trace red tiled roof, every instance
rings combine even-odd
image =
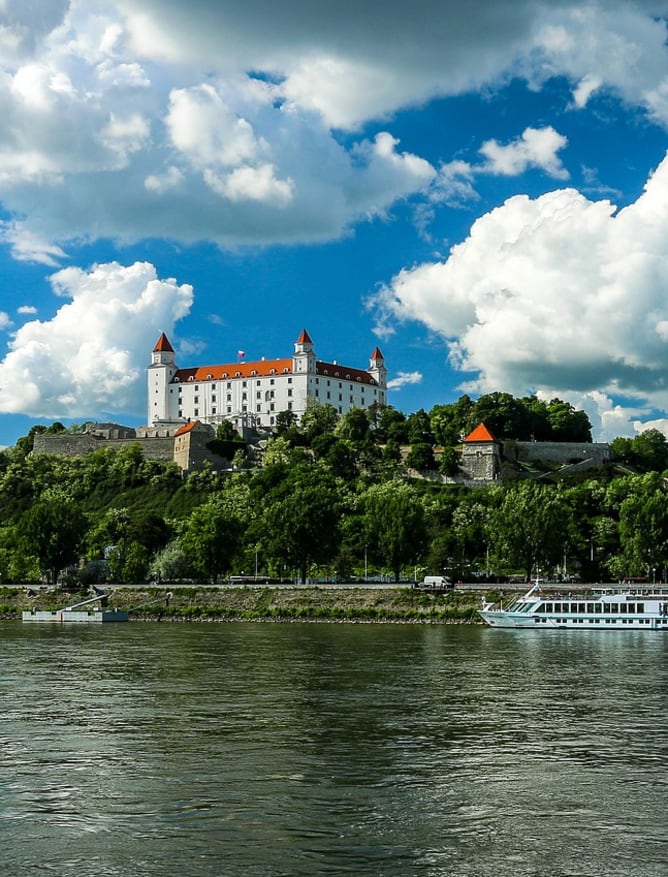
[[[381,351],[380,351],[379,347],[376,347],[373,352],[371,356],[371,360],[379,360],[377,359],[383,360],[384,358]]]
[[[174,434],[175,438],[176,437],[180,436],[192,430],[195,426],[199,424],[199,420],[195,420],[189,422],[178,428]]]
[[[485,425],[481,422],[464,440],[464,442],[491,442],[496,441]]]
[[[311,344],[313,343],[307,331],[303,329],[298,338],[296,343],[302,344],[306,343]]]
[[[269,376],[275,374],[292,374],[292,358],[284,358],[280,359],[266,360],[251,362],[240,362],[184,369],[179,369],[174,376],[173,382],[203,382],[209,380],[218,380],[239,377]]]
[[[154,352],[175,352],[169,341],[164,331],[160,336],[154,348]]]
[[[279,359],[231,363],[212,366],[204,366],[186,369],[179,369],[173,379],[172,383],[187,383],[238,378],[266,377],[276,375],[294,375],[292,357]],[[368,384],[375,384],[374,380],[367,371],[334,363],[316,361],[316,375]]]

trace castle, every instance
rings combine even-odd
[[[162,333],[153,350],[148,373],[148,399],[147,426],[158,430],[195,420],[214,426],[228,419],[238,430],[274,427],[278,412],[291,410],[299,423],[310,401],[332,405],[339,414],[345,414],[354,408],[368,409],[373,404],[386,405],[387,371],[381,351],[375,347],[367,370],[317,360],[309,333],[304,329],[295,342],[293,356],[252,362],[240,361],[229,364],[181,369],[177,364],[175,352],[166,335]]]

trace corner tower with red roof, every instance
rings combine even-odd
[[[488,482],[499,478],[501,474],[501,455],[499,445],[484,423],[480,423],[477,427],[464,438],[462,448],[461,468],[471,480]]]
[[[246,427],[272,428],[275,424],[277,414],[284,410],[293,411],[299,422],[310,400],[332,405],[338,413],[345,414],[353,408],[367,409],[374,404],[386,405],[387,373],[381,351],[376,347],[366,370],[318,360],[309,334],[304,328],[296,340],[292,356],[273,359],[264,357],[254,361],[239,361],[215,365],[180,368],[176,365],[174,351],[166,335],[162,334],[153,350],[148,379],[148,423],[149,427],[176,426],[195,419],[214,426],[227,419],[239,429]]]

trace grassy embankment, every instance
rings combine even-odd
[[[481,592],[429,593],[410,589],[316,588],[263,587],[222,589],[195,586],[191,588],[174,588],[168,603],[159,601],[167,593],[165,588],[118,588],[109,599],[109,607],[134,610],[131,617],[136,620],[219,621],[308,621],[472,623],[477,621],[476,609],[480,604]],[[74,604],[89,597],[90,593],[66,594],[58,590],[45,590],[35,594],[20,588],[0,587],[0,619],[20,619],[22,610],[36,607],[46,611]]]

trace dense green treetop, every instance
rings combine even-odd
[[[461,439],[482,420],[497,438],[588,442],[591,430],[586,416],[560,400],[518,399],[499,393],[473,400],[465,395],[455,402],[406,416],[392,407],[378,405],[341,416],[329,405],[310,405],[301,424],[287,411],[261,454],[251,459],[241,471],[218,472],[207,466],[184,477],[176,465],[144,460],[139,443],[71,458],[32,453],[33,437],[41,431],[62,432],[62,424],[34,429],[13,448],[0,453],[0,499],[4,511],[0,532],[0,574],[3,582],[75,577],[89,582],[104,574],[118,581],[181,578],[216,580],[229,574],[256,570],[268,577],[312,579],[367,575],[406,579],[426,571],[466,578],[487,569],[501,575],[560,570],[594,581],[633,576],[665,576],[668,563],[668,445],[658,430],[611,443],[617,462],[579,476],[551,472],[515,473],[516,480],[481,489],[441,481],[433,469],[452,474],[458,470]],[[233,448],[242,440],[224,424],[214,440]],[[429,469],[429,479],[415,476]]]

